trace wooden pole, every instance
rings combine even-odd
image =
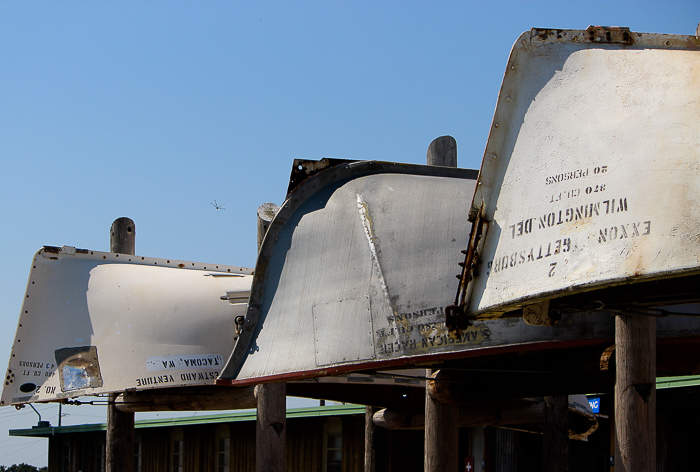
[[[256,472],[284,472],[286,465],[286,383],[282,382],[263,384],[255,386],[257,401],[256,450]]]
[[[543,446],[543,472],[569,472],[568,455],[569,426],[568,423],[568,395],[544,396]]]
[[[442,388],[439,379],[440,370],[433,373],[429,370],[427,371],[435,380],[430,380],[426,387],[425,406],[425,432],[424,443],[425,447],[424,464],[425,472],[457,471],[458,465],[459,405],[454,403],[442,403],[429,392]]]
[[[376,459],[375,438],[376,428],[374,422],[374,415],[378,409],[372,406],[371,406],[366,406],[365,413],[365,444],[364,467],[365,472],[376,472]]]
[[[434,139],[429,146],[427,153],[427,161],[428,165],[452,167],[457,167],[457,144],[455,139],[450,136],[444,136]]]
[[[616,360],[615,409],[615,472],[651,472],[656,471],[656,319],[651,316],[623,314],[615,316],[615,352]]]
[[[469,434],[470,438],[470,454],[473,460],[473,470],[469,472],[485,472],[486,470],[486,438],[484,426],[475,426],[470,428]]]
[[[442,403],[431,394],[431,390],[426,384],[425,406],[424,471],[430,472],[456,471],[458,467],[458,442],[459,420],[459,405]],[[456,140],[450,136],[442,136],[432,141],[428,148],[427,155],[427,165],[457,167],[457,147]],[[434,390],[440,390],[440,384],[436,383]],[[425,376],[430,376],[433,372],[428,370]],[[438,377],[437,373],[433,376]]]
[[[286,383],[282,382],[256,385],[255,390],[257,402],[256,445],[256,472],[284,472],[286,467]],[[274,203],[266,203],[259,207],[257,212],[258,220],[258,250],[260,250],[264,236],[278,208]]]
[[[279,209],[279,208],[276,204],[268,202],[261,205],[257,211],[257,247],[259,252],[264,238],[264,237],[270,225],[272,220]]]
[[[107,422],[105,459],[106,472],[115,472],[132,471],[134,464],[134,412],[120,412],[115,405],[119,393],[113,393],[109,395]],[[115,253],[135,255],[135,224],[130,218],[122,217],[114,221],[111,227],[110,240],[110,251]]]

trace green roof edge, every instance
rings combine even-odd
[[[250,410],[240,410],[213,415],[207,415],[157,419],[140,420],[135,422],[134,429],[162,427],[173,427],[202,424],[241,422],[256,420],[256,409]],[[9,430],[9,436],[46,437],[62,434],[103,431],[107,429],[105,423],[88,424],[64,426],[34,427],[27,429],[19,429]],[[366,406],[349,404],[287,409],[286,419],[296,418],[364,414]]]
[[[225,423],[251,421],[256,421],[256,409],[250,410],[241,410],[213,415],[208,415],[159,419],[141,420],[135,422],[135,429],[159,427],[173,427],[206,423]],[[19,429],[9,430],[9,436],[22,437],[49,437],[58,434],[64,434],[85,432],[106,431],[106,423],[98,423],[55,427],[34,427],[27,429]],[[361,405],[348,404],[344,405],[335,405],[287,409],[287,418],[295,418],[363,414],[366,408]],[[700,386],[700,376],[689,376],[663,377],[657,378],[656,385],[657,389],[677,388],[695,386]]]
[[[693,376],[662,377],[658,377],[656,383],[656,388],[659,389],[675,388],[682,387],[696,386],[700,385],[700,376],[695,375]]]

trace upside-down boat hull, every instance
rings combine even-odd
[[[35,254],[0,402],[1,405],[60,400],[79,396],[180,386],[213,385],[232,347],[235,334],[234,317],[244,314],[252,277],[250,269],[228,266],[149,258],[76,249],[71,247],[55,248],[45,247]]]

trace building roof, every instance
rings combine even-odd
[[[135,422],[135,429],[145,428],[172,427],[206,424],[256,421],[256,410],[239,410],[215,415],[209,415],[141,420]],[[106,431],[107,427],[106,423],[87,424],[66,426],[33,427],[28,429],[19,429],[9,430],[9,436],[50,437],[59,434]],[[365,407],[357,405],[331,405],[325,406],[287,409],[286,419],[313,417],[320,417],[365,414]]]
[[[204,424],[256,421],[256,410],[252,410],[239,410],[213,415],[209,415],[141,420],[135,422],[135,429],[165,427],[173,427]],[[44,437],[49,437],[59,434],[64,434],[101,431],[106,431],[106,423],[96,423],[67,426],[34,427],[26,429],[19,429],[9,430],[9,436]],[[364,414],[365,406],[348,404],[288,409],[286,417],[289,419],[309,417],[319,417]],[[700,386],[700,376],[658,377],[656,384],[657,389],[664,389]]]
[[[700,386],[700,376],[693,376],[662,377],[657,378],[656,387],[658,389],[678,388],[683,387]]]

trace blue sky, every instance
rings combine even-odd
[[[15,2],[0,0],[0,213],[3,223],[0,304],[0,363],[8,359],[32,257],[43,244],[109,251],[109,226],[117,217],[128,216],[137,223],[136,251],[139,255],[254,267],[257,207],[266,201],[282,204],[293,159],[330,157],[424,163],[427,147],[434,138],[448,134],[457,138],[460,167],[479,168],[509,50],[519,35],[533,27],[584,29],[590,24],[628,26],[634,31],[693,35],[700,18],[700,1],[473,2],[361,1],[305,2],[187,2],[183,1]],[[38,419],[34,411],[0,408],[0,465],[22,462],[46,465],[46,440],[7,437],[7,428],[30,428]],[[104,421],[104,407],[67,407],[63,424]],[[43,418],[57,424],[57,407],[40,405]],[[226,207],[217,211],[213,201]]]

